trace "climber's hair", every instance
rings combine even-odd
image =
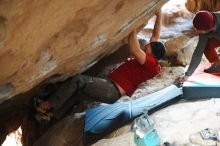
[[[152,50],[153,55],[159,60],[164,58],[166,53],[166,49],[163,43],[161,42],[156,41],[154,42],[150,42],[150,43]]]

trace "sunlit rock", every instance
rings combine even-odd
[[[219,11],[220,9],[220,1],[218,0],[187,0],[185,4],[186,7],[190,12],[195,13],[199,11],[200,10],[215,11]]]
[[[121,45],[121,41],[133,30],[145,22],[153,15],[155,10],[159,9],[167,0],[133,0],[129,1],[121,0],[117,1],[105,0],[106,1],[98,0],[82,0],[84,1],[76,0],[62,1],[56,0],[52,1],[46,0],[42,1],[34,0],[31,1],[27,0],[20,1],[6,0],[0,0],[0,64],[1,68],[0,77],[0,102],[1,102],[15,95],[26,91],[32,88],[44,80],[52,76],[58,76],[64,79],[79,72],[83,72],[97,62],[100,58],[113,52]]]

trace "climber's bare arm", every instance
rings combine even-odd
[[[137,38],[137,31],[135,30],[131,32],[128,39],[129,48],[131,53],[141,65],[145,63],[146,58],[146,54],[145,53],[140,47],[139,42]]]
[[[156,17],[156,19],[153,30],[152,35],[150,41],[151,42],[159,41],[157,40],[160,38],[161,26],[161,16],[162,18],[161,14],[161,10],[157,10],[155,13]]]

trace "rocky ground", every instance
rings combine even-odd
[[[168,142],[174,145],[171,146],[215,146],[215,141],[205,141],[201,142],[198,138],[196,139],[192,137],[203,129],[209,128],[215,130],[220,130],[219,121],[220,123],[220,106],[219,108],[220,100],[218,99],[211,99],[209,100],[198,101],[190,102],[184,102],[182,101],[176,104],[163,109],[151,115],[151,116],[155,121],[156,124],[155,127],[161,139],[161,143]],[[93,145],[95,146],[125,146],[123,145],[130,146],[135,146],[133,139],[133,133],[129,132],[130,126],[125,126],[123,130],[121,128],[118,132],[123,131],[121,135],[113,138],[108,139],[104,139]]]
[[[186,10],[184,4],[184,0],[179,1],[171,0],[165,5],[162,10],[163,14],[163,26],[161,35],[161,39],[166,45],[169,50],[170,56],[176,56],[176,61],[180,64],[174,64],[173,62],[169,62],[165,61],[160,63],[163,65],[161,73],[153,79],[141,84],[132,97],[134,99],[144,96],[159,90],[172,84],[180,75],[184,73],[184,67],[182,66],[189,64],[190,59],[193,51],[197,42],[197,38],[192,30],[192,26],[191,22],[193,15]],[[166,141],[170,142],[176,146],[195,146],[196,142],[192,143],[190,136],[206,128],[211,128],[216,130],[220,128],[219,124],[220,122],[220,99],[209,99],[211,100],[187,101],[181,101],[173,105],[163,109],[151,115],[151,117],[155,120],[156,124],[155,127],[161,139],[162,143]],[[130,131],[130,124],[115,131],[106,137],[106,139],[101,140],[93,146],[130,146],[134,145],[133,140],[133,135]],[[139,35],[140,38],[148,40],[154,23],[154,18],[152,18],[144,29]],[[2,145],[5,146],[15,146],[20,144],[9,144],[10,138]],[[15,133],[10,135],[10,137],[14,137],[19,135]],[[204,146],[213,145],[213,143],[205,143]],[[122,100],[129,98],[125,96]],[[203,59],[203,63],[207,60]]]
[[[196,140],[192,138],[195,134],[202,130],[206,128],[210,128],[214,130],[220,130],[219,121],[220,123],[220,99],[208,99],[210,100],[186,101],[182,100],[179,102],[173,105],[163,109],[151,115],[151,117],[155,120],[156,124],[155,127],[158,132],[162,142],[160,143],[168,142],[176,146],[212,146],[216,145],[215,142],[211,141],[202,142],[197,139]],[[184,6],[184,1],[179,2],[171,1],[163,7],[163,14],[164,18],[163,23],[163,27],[161,35],[161,39],[166,44],[170,54],[176,54],[178,61],[185,65],[189,64],[190,59],[193,51],[198,40],[194,33],[192,29],[192,19],[193,15],[186,10]],[[153,79],[142,84],[137,90],[133,96],[133,98],[137,98],[142,96],[159,90],[169,85],[180,75],[184,72],[184,67],[166,67],[171,64],[163,63],[162,73]],[[120,146],[126,145],[135,146],[133,139],[133,135],[130,131],[130,124],[124,127],[111,134],[112,138],[104,139],[93,145],[96,146],[111,146],[115,145]],[[149,33],[153,27],[153,23],[154,19],[152,19],[142,32],[138,35],[142,38],[149,37]],[[204,56],[202,62],[206,62]]]

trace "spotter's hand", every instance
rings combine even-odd
[[[185,81],[188,80],[189,76],[183,75],[184,76],[180,76],[179,81],[181,84]]]

